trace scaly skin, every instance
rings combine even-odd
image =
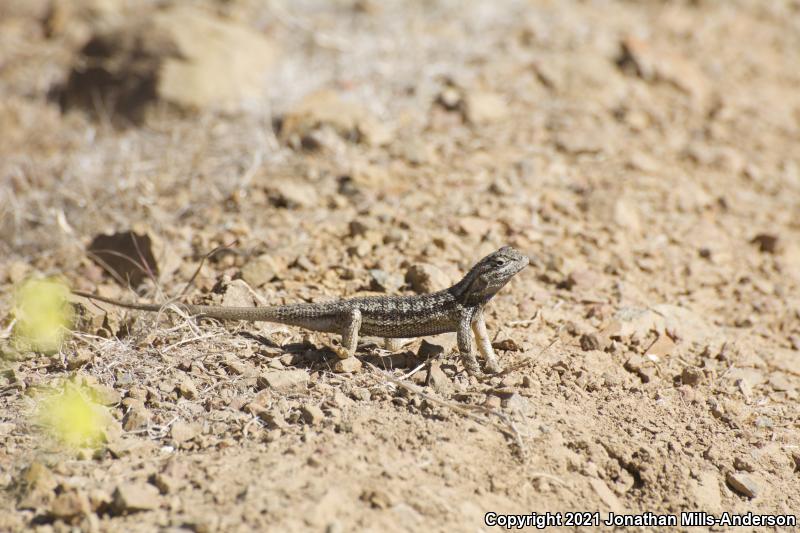
[[[483,308],[510,279],[529,264],[529,258],[510,246],[505,246],[480,260],[459,282],[447,289],[429,294],[409,296],[368,296],[318,304],[302,303],[268,307],[224,307],[176,303],[172,304],[189,314],[222,320],[262,321],[297,326],[309,330],[340,334],[342,338],[341,348],[336,351],[341,358],[353,357],[360,335],[376,336],[390,339],[419,337],[456,331],[459,352],[466,368],[471,373],[479,373],[480,369],[475,356],[470,332],[474,333],[480,351],[484,357],[487,372],[499,372],[501,368],[488,337],[483,315]],[[165,306],[156,304],[129,303],[79,291],[72,291],[77,295],[136,310],[155,312],[163,310]]]

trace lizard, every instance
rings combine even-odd
[[[480,374],[481,370],[476,357],[470,332],[474,334],[477,347],[484,359],[487,374],[500,372],[502,368],[491,345],[484,319],[484,307],[512,278],[529,264],[529,258],[511,246],[504,246],[475,263],[462,279],[449,288],[428,294],[412,295],[363,296],[322,303],[298,303],[266,307],[235,307],[200,305],[177,303],[172,304],[190,315],[221,320],[238,320],[252,322],[269,322],[300,327],[309,330],[341,335],[341,344],[333,349],[341,360],[354,356],[360,335],[397,339],[419,337],[450,332],[456,332],[458,351],[467,373]],[[75,295],[130,309],[149,312],[158,312],[164,309],[164,305],[121,301],[82,291],[74,290]]]

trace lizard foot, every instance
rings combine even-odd
[[[503,371],[503,367],[497,360],[493,359],[486,360],[485,369],[486,374],[497,374]]]
[[[333,345],[329,345],[330,349],[336,354],[338,358],[343,360],[348,358],[352,355],[349,350],[341,346]]]

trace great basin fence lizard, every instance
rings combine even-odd
[[[191,315],[222,320],[261,321],[297,326],[314,331],[341,334],[341,346],[335,349],[338,356],[343,359],[354,356],[360,335],[392,339],[419,337],[456,331],[459,354],[468,373],[481,373],[474,351],[470,330],[474,333],[478,348],[485,359],[485,370],[490,373],[500,372],[501,367],[491,345],[484,320],[483,309],[492,297],[515,275],[529,264],[529,258],[511,246],[505,246],[479,260],[461,280],[451,287],[434,293],[410,296],[369,296],[322,303],[301,303],[267,307],[228,307],[171,303]],[[157,312],[163,310],[165,305],[124,302],[80,291],[72,291],[76,295],[135,310]]]

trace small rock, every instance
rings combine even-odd
[[[776,392],[784,392],[792,390],[794,387],[791,381],[784,374],[780,373],[773,373],[770,377],[768,381],[769,386]]]
[[[798,351],[800,351],[800,335],[790,335],[788,338],[789,343],[793,350]]]
[[[131,231],[126,231],[109,235],[97,235],[89,245],[88,250],[93,261],[115,278],[125,280],[133,287],[137,287],[149,274],[158,277],[159,269],[152,248],[152,238],[146,234],[141,235]]]
[[[658,337],[656,341],[651,344],[644,354],[650,356],[650,355],[664,357],[673,354],[676,348],[675,342],[666,334],[663,334]]]
[[[362,237],[366,235],[368,231],[372,231],[374,227],[374,223],[367,219],[362,217],[363,218],[356,218],[350,221],[348,225],[349,231],[349,235],[352,237]]]
[[[488,233],[491,229],[492,225],[490,221],[474,216],[467,216],[459,219],[457,226],[458,231],[463,235],[466,235],[474,237],[480,237]]]
[[[282,429],[288,427],[288,425],[285,418],[278,408],[274,408],[272,409],[261,409],[257,414],[258,418],[264,422],[269,429]]]
[[[282,393],[299,392],[305,390],[309,380],[309,374],[304,370],[296,369],[284,370],[269,371],[262,374],[256,379],[256,385],[259,390],[268,388],[276,392]]]
[[[179,381],[177,388],[181,396],[189,400],[195,400],[198,396],[198,391],[196,386],[194,382],[191,378],[187,376],[183,376]]]
[[[750,472],[750,473],[754,472],[756,468],[751,459],[747,457],[743,456],[739,456],[734,459],[734,466],[737,470],[741,471]]]
[[[437,97],[436,102],[448,111],[453,111],[457,110],[462,106],[463,102],[462,96],[460,92],[456,87],[448,86],[441,91]]]
[[[339,373],[354,373],[359,371],[362,366],[362,362],[358,358],[354,357],[347,357],[349,358],[339,360],[335,363],[334,368],[334,372]]]
[[[431,293],[448,288],[451,284],[450,280],[444,272],[434,265],[427,263],[417,263],[408,268],[405,275],[405,281],[411,286],[412,290],[420,294]]]
[[[111,387],[99,384],[94,384],[87,386],[88,393],[92,401],[104,406],[111,406],[119,404],[121,400],[121,394]]]
[[[113,512],[118,515],[141,511],[153,510],[159,507],[159,492],[157,488],[149,484],[135,483],[125,483],[117,486],[113,493],[111,507]]]
[[[760,252],[773,254],[777,251],[778,245],[779,240],[777,235],[763,233],[755,236],[750,242],[758,246]]]
[[[703,372],[699,368],[693,367],[685,367],[682,371],[681,375],[681,379],[682,383],[686,385],[695,386],[701,382],[704,376]]]
[[[423,338],[417,353],[417,357],[421,359],[426,359],[437,358],[448,355],[450,353],[455,349],[455,338],[451,335],[438,338],[435,342]]]
[[[202,428],[199,424],[186,422],[178,419],[171,427],[170,434],[173,440],[178,444],[189,441],[202,433]]]
[[[67,520],[80,515],[87,515],[90,511],[89,502],[85,495],[74,491],[69,491],[58,495],[52,503],[50,508],[50,512],[53,517],[58,519]]]
[[[502,402],[501,397],[490,394],[487,397],[483,405],[486,408],[492,410],[501,408]]]
[[[432,387],[434,391],[443,396],[449,395],[453,389],[452,383],[448,377],[441,368],[441,364],[437,361],[434,361],[430,366],[426,380],[426,384]]]
[[[247,284],[242,280],[237,279],[232,281],[227,285],[222,301],[222,306],[229,307],[253,307],[255,304],[251,290]]]
[[[506,338],[501,340],[492,342],[491,344],[494,349],[501,351],[510,351],[517,352],[521,351],[521,347],[514,340],[510,338]]]
[[[26,262],[22,261],[13,261],[7,266],[6,273],[6,280],[13,285],[16,285],[22,282],[28,275],[32,267]]]
[[[361,501],[369,502],[374,509],[388,509],[392,504],[392,498],[384,491],[379,489],[377,490],[365,490],[360,497]]]
[[[94,354],[89,350],[85,348],[78,348],[73,356],[67,358],[67,366],[69,370],[75,370],[80,368],[92,362],[94,358]]]
[[[175,493],[177,489],[182,485],[179,480],[172,476],[162,473],[157,473],[152,480],[162,495],[167,494]]]
[[[307,424],[312,425],[317,425],[321,423],[324,419],[324,414],[322,410],[319,406],[315,405],[304,405],[301,409],[301,415],[303,419]]]
[[[351,393],[351,397],[356,400],[363,401],[368,401],[371,399],[372,395],[368,389],[363,387],[358,387],[353,389]],[[420,374],[419,372],[416,374]]]
[[[399,276],[394,274],[390,274],[383,270],[379,269],[370,269],[369,271],[370,279],[370,289],[375,291],[384,292],[396,292],[402,284],[402,282]]]
[[[504,119],[509,115],[509,108],[504,97],[497,93],[486,91],[472,91],[467,93],[465,98],[464,115],[465,120],[471,124],[476,125],[486,124]]]
[[[294,208],[306,208],[318,205],[318,194],[316,188],[307,183],[296,181],[283,180],[270,184],[271,195],[275,204],[279,207]]]
[[[630,372],[637,374],[644,384],[650,382],[653,376],[652,372],[647,370],[652,370],[645,366],[649,363],[644,358],[638,355],[633,355],[625,362],[624,368]]]
[[[369,111],[357,103],[345,100],[335,91],[323,89],[306,95],[296,106],[285,115],[280,134],[281,138],[295,145],[300,141],[308,138],[322,128],[330,128],[343,139],[354,142],[363,141],[371,145],[376,146],[389,142],[392,138],[391,131],[384,125],[379,124]]]
[[[151,413],[143,407],[131,409],[124,417],[122,426],[125,431],[134,431],[145,428],[147,427],[151,420]]]
[[[599,350],[601,349],[601,345],[598,334],[590,333],[592,334],[583,334],[580,339],[580,343],[581,349],[585,351]]]
[[[726,477],[726,480],[731,489],[732,489],[739,494],[751,499],[756,497],[758,495],[759,489],[758,485],[748,476],[744,474],[729,472]]]
[[[262,255],[251,260],[243,267],[241,272],[242,278],[250,287],[260,287],[268,283],[278,276],[279,269],[276,261],[270,255]]]

